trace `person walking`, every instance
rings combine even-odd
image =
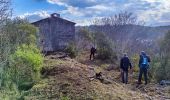
[[[93,56],[93,60],[94,59],[96,51],[96,50],[93,46],[90,51],[90,59],[91,61]]]
[[[143,83],[141,81],[143,73],[144,75],[145,85],[147,85],[148,81],[147,82],[148,78],[148,75],[147,74],[149,66],[149,64],[151,61],[149,56],[147,55],[146,54],[143,50],[140,55],[139,63],[139,67],[140,71],[139,70],[138,84],[139,84]]]
[[[120,61],[120,65],[122,80],[122,82],[126,84],[128,83],[128,72],[129,66],[131,70],[132,68],[132,66],[130,61],[127,55],[127,53],[124,53],[123,56]]]

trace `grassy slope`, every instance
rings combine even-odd
[[[47,57],[46,58],[44,68],[44,76],[42,80],[34,86],[31,90],[27,92],[27,96],[23,97],[27,100],[70,100],[122,100],[136,100],[163,99],[168,98],[170,92],[170,88],[169,87],[167,88],[159,87],[155,85],[151,84],[146,86],[142,86],[139,88],[135,88],[135,85],[134,80],[130,80],[132,84],[125,85],[120,82],[120,73],[116,70],[107,71],[102,68],[108,66],[108,64],[107,63],[95,61],[95,62],[86,60],[88,56],[83,55],[79,57],[79,62],[73,59],[68,58],[58,59],[57,56],[59,55],[52,55]],[[108,78],[113,83],[109,84],[104,84],[97,80],[98,79],[90,80],[89,76],[99,71],[102,71],[104,76]],[[94,69],[94,71],[92,70],[90,69]]]

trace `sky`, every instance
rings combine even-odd
[[[161,26],[170,25],[170,0],[12,0],[13,16],[16,17],[26,18],[31,22],[32,22],[45,18],[49,17],[51,13],[59,13],[61,17],[77,23],[76,25],[89,25],[95,18],[99,18],[112,16],[121,12],[128,11],[126,12],[131,12],[136,16],[139,21],[144,21],[146,26]]]

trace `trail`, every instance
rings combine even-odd
[[[107,71],[109,70],[105,70],[106,68],[105,69],[101,70],[104,76],[110,79],[118,84],[123,86],[123,88],[129,90],[127,91],[132,91],[138,93],[139,93],[145,97],[147,97],[144,99],[153,100],[170,100],[170,86],[162,86],[157,83],[149,83],[148,85],[140,84],[142,85],[137,85],[137,79],[135,77],[137,76],[134,76],[131,72],[129,75],[129,83],[126,85],[121,83],[121,78],[119,70],[116,67],[117,66],[111,65],[107,65],[109,67],[111,66],[116,68],[112,68],[114,69]],[[93,69],[98,69],[98,66],[102,64],[98,64],[97,66],[97,62],[94,60],[91,61],[87,59],[82,59],[85,60],[80,62],[82,62],[86,65],[96,67]],[[131,99],[135,98],[135,100],[140,98],[136,98],[136,96],[133,97],[129,99]],[[86,58],[88,58],[88,55],[86,55]],[[141,98],[139,99],[141,100]],[[110,100],[112,100],[111,98]]]
[[[109,71],[104,69],[97,65],[99,61],[92,60],[94,61],[89,61],[87,56],[82,57],[83,59],[82,61],[80,57],[78,61],[74,59],[70,59],[69,57],[59,58],[57,58],[63,54],[58,53],[60,54],[56,54],[52,55],[46,57],[44,68],[42,72],[44,78],[29,91],[29,95],[25,97],[28,100],[32,99],[33,100],[68,100],[66,99],[62,99],[67,97],[71,100],[170,100],[170,87],[165,87],[154,84],[151,83],[145,86],[146,85],[142,85],[136,89],[136,85],[135,80],[132,79],[129,84],[126,85],[121,83],[120,78],[120,73],[119,71],[115,69]],[[102,72],[103,77],[111,82],[107,84],[103,83],[97,79],[91,79],[90,77],[96,75],[94,74],[99,71],[103,71]]]

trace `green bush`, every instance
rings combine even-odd
[[[31,89],[34,85],[36,83],[32,82],[24,82],[20,84],[19,85],[18,89],[21,90],[27,91],[27,90]]]
[[[32,45],[23,45],[19,47],[18,48],[15,53],[16,54],[12,55],[13,59],[16,60],[20,60],[25,63],[29,63],[27,64],[30,65],[35,72],[38,71],[40,71],[41,68],[43,63],[43,59],[42,55],[40,51],[36,46]]]
[[[40,79],[40,72],[43,62],[43,57],[40,52],[36,45],[37,41],[36,40],[37,35],[36,34],[38,30],[32,25],[27,22],[27,21],[19,19],[11,19],[13,20],[8,20],[5,24],[5,26],[2,26],[3,31],[2,29],[1,32],[4,33],[0,35],[0,56],[1,54],[0,61],[0,86],[1,84],[0,97],[1,99],[10,100],[15,100],[21,95],[19,94],[23,91],[17,91],[20,90],[27,90],[31,88],[34,84],[34,83]],[[7,93],[2,91],[8,91]]]
[[[65,52],[68,53],[71,58],[75,58],[78,54],[78,52],[76,47],[74,43],[71,43],[66,47]]]
[[[165,75],[163,74],[165,71],[163,67],[159,67],[156,69],[156,73],[155,77],[158,82],[159,82],[164,79],[165,79]]]
[[[10,76],[13,82],[15,82],[17,84],[18,88],[22,90],[22,88],[21,88],[22,86],[24,90],[29,87],[31,87],[33,83],[40,79],[40,71],[42,67],[43,63],[43,57],[40,52],[37,48],[36,46],[30,45],[23,45],[19,47],[18,47],[15,53],[10,57],[11,59],[10,66],[7,71],[8,71],[12,74]],[[27,85],[24,85],[25,84]]]
[[[99,33],[101,32],[97,33],[92,33],[95,35],[94,38],[95,40],[93,41],[96,41],[97,46],[97,50],[98,58],[102,60],[110,60],[115,61],[113,60],[117,59],[116,53],[115,53],[113,48],[114,48],[113,42],[103,33]]]
[[[160,46],[160,50],[159,55],[160,53],[158,61],[156,62],[158,67],[155,69],[155,77],[157,81],[166,80],[170,80],[170,72],[169,74],[170,70],[170,54],[169,49],[170,51],[170,45],[169,47],[170,43],[170,30],[169,32],[165,34],[165,36],[161,42]]]
[[[162,61],[157,65],[159,66],[155,68],[155,77],[158,82],[160,82],[162,80],[170,80],[170,72],[169,74],[170,70],[170,61],[164,61],[160,60]],[[164,63],[165,62],[167,63]]]
[[[61,95],[60,100],[69,100],[71,99],[67,96],[62,96]]]
[[[98,58],[102,60],[112,60],[115,59],[113,60],[117,59],[117,57],[115,53],[115,51],[114,53],[111,49],[107,48],[99,48],[97,49],[98,53],[97,51],[98,55],[97,58]]]

